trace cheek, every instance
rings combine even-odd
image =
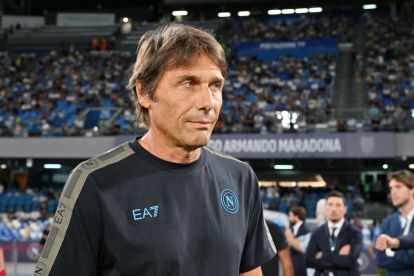
[[[215,100],[216,104],[220,104],[221,106],[222,102],[222,94],[213,94],[214,102]]]
[[[214,106],[214,109],[217,114],[219,113],[222,106],[222,101],[221,99],[217,101],[216,102]]]

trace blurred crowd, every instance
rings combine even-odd
[[[403,17],[382,16],[378,16],[371,14],[366,14],[365,19],[367,42],[367,54],[365,62],[359,66],[361,66],[368,85],[368,97],[369,101],[368,112],[369,122],[373,130],[406,131],[413,129],[414,125],[412,110],[414,110],[414,80],[413,76],[414,68],[414,34],[413,29],[414,25],[410,17],[408,20]]]
[[[44,231],[51,223],[51,218],[56,210],[61,190],[52,188],[36,189],[27,188],[22,189],[11,188],[0,192],[0,241],[16,240],[21,241],[39,241],[41,238]]]
[[[317,39],[329,37],[337,38],[340,41],[351,41],[355,23],[355,19],[353,15],[333,13],[325,13],[322,15],[318,14],[312,15],[296,15],[280,17],[270,17],[260,20],[255,19],[241,20],[236,20],[227,25],[222,31],[226,32],[226,42],[230,43],[237,42],[271,40],[283,40],[287,41],[309,39]]]
[[[313,124],[329,121],[332,110],[331,101],[332,101],[333,85],[335,78],[335,57],[321,55],[302,58],[285,57],[267,62],[260,61],[254,57],[249,58],[231,59],[229,76],[223,92],[223,107],[220,119],[216,127],[216,132],[227,133],[244,133],[248,132],[263,133],[270,133],[283,132],[284,128],[281,121],[285,118],[276,112],[288,110],[296,114],[296,119],[292,120],[292,132],[300,123]]]
[[[101,114],[99,123],[104,125],[110,121],[115,113],[119,112],[116,123],[122,132],[130,133],[135,119],[131,102],[125,89],[126,79],[129,67],[132,63],[131,53],[115,52],[52,52],[46,55],[23,54],[1,53],[0,58],[0,136],[62,136],[87,135],[85,124],[89,113],[93,114],[94,109],[98,109]]]
[[[130,92],[125,89],[134,57],[131,52],[101,51],[81,52],[73,50],[51,53],[41,55],[6,52],[0,53],[0,136],[26,137],[31,136],[82,136],[133,134],[143,131],[135,125],[136,118],[134,104],[130,99]],[[215,131],[219,133],[272,133],[304,131],[311,131],[313,125],[322,123],[339,131],[339,123],[333,116],[332,98],[336,79],[336,57],[322,53],[306,57],[285,56],[269,61],[262,61],[254,57],[237,57],[229,48],[229,76],[225,86],[223,96],[224,100],[222,112]],[[367,57],[358,56],[355,62],[357,70],[356,78],[364,79],[368,85],[368,104],[366,117],[362,123],[375,130],[409,131],[414,129],[414,80],[412,76],[414,69],[414,36],[411,23],[389,16],[379,16],[367,14],[363,17],[367,32]],[[223,36],[227,45],[234,41],[280,40],[287,39],[291,40],[334,37],[341,41],[352,41],[353,28],[358,20],[354,16],[327,14],[316,16],[292,16],[284,19],[229,21],[216,32]],[[218,32],[224,28],[227,32]]]
[[[62,191],[61,188],[43,187],[45,188],[28,188],[22,189],[10,188],[0,191],[0,241],[14,240],[25,241],[39,241],[43,232],[50,224],[52,218],[58,206],[58,202]],[[315,218],[317,215],[317,205],[320,200],[325,198],[326,194],[334,187],[315,189],[300,188],[298,187],[290,188],[275,186],[269,187],[261,187],[260,191],[264,209],[278,211],[287,215],[293,206],[300,206],[304,207],[308,218]],[[344,188],[348,210],[346,217],[352,219],[366,217],[364,210],[367,202],[371,200],[368,194],[362,192],[362,187],[351,185]]]
[[[281,212],[287,214],[293,206],[300,206],[306,209],[307,218],[315,218],[317,215],[317,202],[325,198],[328,192],[335,188],[331,187],[328,189],[323,188],[317,189],[309,189],[296,187],[294,188],[281,188],[278,186],[273,186],[269,187],[261,187],[261,196],[264,208],[267,209]],[[367,200],[367,196],[362,193],[359,188],[351,184],[346,189],[344,194],[346,198],[347,212],[346,217],[351,219],[356,217],[360,218],[365,217],[364,210],[364,206]]]

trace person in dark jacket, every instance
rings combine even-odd
[[[318,227],[312,232],[310,241],[306,253],[306,257],[307,265],[315,269],[315,276],[334,274],[336,276],[356,276],[360,275],[358,262],[357,261],[362,249],[362,234],[360,230],[345,220],[345,215],[347,210],[345,198],[342,193],[334,191],[328,194],[326,198],[326,209],[328,221],[322,225]]]

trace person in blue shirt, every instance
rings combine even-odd
[[[414,232],[413,220],[414,212],[414,178],[412,173],[407,170],[400,170],[390,174],[389,179],[389,183],[390,195],[393,205],[398,208],[398,211],[385,218],[381,226],[381,233],[378,239],[378,244],[381,244],[384,235],[394,238],[402,235],[413,234]],[[393,276],[394,275],[402,276],[407,275],[414,275],[414,249],[408,249],[395,251],[390,248],[383,249],[379,246],[376,251],[377,261],[378,266],[387,270],[387,275]]]

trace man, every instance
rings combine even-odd
[[[286,232],[286,236],[288,240],[289,245],[293,248],[300,253],[305,254],[308,245],[310,240],[311,235],[310,231],[306,234],[297,237],[297,238],[293,237],[292,231],[288,229]],[[319,199],[316,205],[315,217],[317,225],[317,226],[321,225],[325,223],[326,217],[326,198],[321,198],[323,199]],[[315,269],[308,267],[306,269],[306,275],[314,275],[315,273]],[[306,263],[306,255],[305,258],[305,267],[307,266]]]
[[[251,168],[243,162],[205,148],[208,143],[222,104],[222,90],[227,71],[227,66],[223,49],[210,33],[177,23],[160,27],[143,35],[138,45],[137,58],[129,84],[135,95],[139,121],[148,127],[146,134],[120,146],[111,151],[82,163],[72,173],[64,189],[47,242],[37,265],[35,275],[222,275],[232,275],[257,276],[262,275],[260,265],[271,259],[276,251],[267,230],[263,217],[257,179]]]
[[[291,257],[288,244],[285,236],[280,226],[272,221],[266,219],[266,223],[268,227],[269,231],[271,235],[277,251],[277,255],[272,259],[266,263],[262,265],[263,276],[279,276],[279,260],[284,274],[284,276],[294,276],[294,269],[292,263]]]
[[[291,249],[291,256],[295,271],[295,276],[307,276],[306,267],[306,261],[304,252],[301,247],[301,238],[308,234],[308,230],[305,225],[306,215],[306,211],[303,207],[297,206],[293,206],[289,212],[289,218],[291,229],[286,231],[286,237],[288,241],[289,245]]]
[[[362,234],[357,228],[345,220],[345,215],[347,211],[345,198],[341,192],[331,191],[326,198],[326,208],[327,222],[317,228],[312,232],[310,241],[306,253],[307,265],[316,269],[315,275],[355,276],[360,275],[357,260],[362,249]]]
[[[381,233],[379,237],[379,244],[381,244],[384,235],[393,238],[414,233],[414,228],[412,224],[414,213],[414,178],[412,173],[407,170],[402,170],[391,173],[389,176],[389,181],[390,197],[393,205],[398,208],[398,211],[385,218],[381,226]],[[377,265],[382,268],[387,269],[387,275],[414,275],[414,250],[410,250],[408,249],[395,251],[389,248],[382,251],[377,250],[376,254]]]

